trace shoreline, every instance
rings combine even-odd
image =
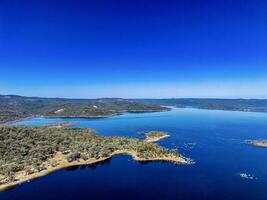
[[[13,120],[5,122],[0,123],[0,126],[11,126],[18,122],[22,122],[26,120],[30,120],[36,118],[51,119],[55,119],[57,118],[62,119],[60,118],[65,119],[69,119],[73,118],[73,119],[77,118],[86,119],[86,118],[91,119],[96,119],[107,118],[123,114],[124,113],[120,113],[116,114],[108,115],[90,116],[47,116],[41,115],[31,116],[15,120]]]
[[[39,115],[34,115],[36,116],[30,116],[19,119],[8,121],[4,122],[0,122],[0,126],[10,126],[14,124],[14,123],[21,122],[27,120],[29,120],[40,117],[41,118],[43,117]]]
[[[123,111],[116,113],[105,115],[86,116],[80,115],[82,116],[52,116],[38,115],[34,115],[26,117],[19,119],[4,122],[0,122],[0,126],[11,126],[18,122],[21,122],[26,120],[30,120],[36,118],[52,119],[59,118],[65,119],[69,119],[73,118],[73,119],[77,118],[86,119],[99,119],[112,117],[122,115],[128,113],[147,113],[162,112],[166,112],[171,110],[165,109],[162,110],[139,110],[127,111]]]
[[[240,112],[245,112],[260,113],[267,113],[267,109],[262,110],[256,109],[225,109],[211,108],[207,108],[197,107],[187,106],[181,107],[173,106],[177,109],[191,108],[196,109],[204,110],[219,111],[226,111],[231,112],[229,111]]]
[[[128,155],[132,157],[132,159],[140,162],[153,161],[166,161],[171,162],[177,164],[191,164],[195,163],[191,160],[179,155],[180,156],[167,157],[145,158],[140,158],[138,157],[136,152],[131,150],[118,150],[114,152],[109,156],[97,159],[81,160],[83,159],[76,160],[78,161],[68,162],[66,159],[62,160],[62,153],[58,153],[52,158],[48,161],[45,163],[47,164],[51,161],[59,159],[58,161],[59,161],[58,165],[54,167],[50,166],[47,166],[47,169],[44,170],[36,173],[27,175],[22,173],[25,173],[25,171],[21,171],[21,176],[18,180],[4,184],[0,185],[0,192],[2,192],[14,187],[17,185],[36,179],[54,172],[60,170],[70,167],[71,167],[94,164],[104,161],[111,158],[116,155]]]
[[[267,140],[253,140],[246,142],[251,145],[256,147],[267,148]]]
[[[159,141],[165,138],[166,138],[171,136],[167,134],[159,137],[150,137],[148,135],[145,139],[145,141],[151,143]]]

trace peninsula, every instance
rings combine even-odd
[[[259,147],[267,148],[267,140],[251,140],[253,141],[249,141],[249,144]]]
[[[42,116],[48,118],[71,118],[75,117],[80,118],[100,118],[113,116],[128,112],[138,113],[141,112],[154,112],[167,111],[171,109],[157,105],[146,103],[138,102],[133,100],[117,98],[86,99],[75,99],[53,98],[26,97],[14,95],[0,95],[0,123],[5,123],[9,122],[38,116]]]
[[[177,150],[170,150],[149,142],[146,140],[132,139],[124,137],[103,137],[96,134],[94,130],[82,128],[58,128],[58,126],[42,127],[8,126],[0,126],[0,190],[4,190],[15,185],[47,174],[60,169],[72,166],[82,165],[86,165],[99,162],[118,154],[127,154],[132,156],[134,160],[143,161],[154,161],[152,160],[168,161],[179,164],[192,164],[191,160],[183,157],[179,154]]]

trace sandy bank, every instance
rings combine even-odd
[[[147,142],[156,142],[165,138],[170,137],[171,136],[167,134],[166,135],[154,137],[147,136],[145,140]]]
[[[260,147],[267,148],[267,140],[255,140],[253,141],[249,141],[248,143],[255,146]]]
[[[148,158],[140,158],[138,157],[136,152],[135,151],[127,150],[120,150],[113,152],[110,156],[97,159],[93,159],[85,160],[80,159],[72,162],[68,162],[65,157],[62,153],[58,153],[52,158],[45,162],[44,165],[46,169],[42,171],[31,174],[27,174],[26,171],[22,171],[17,173],[15,176],[15,181],[7,183],[0,185],[0,191],[3,191],[13,187],[24,182],[25,182],[41,177],[58,170],[66,168],[75,166],[88,165],[100,162],[108,159],[115,155],[124,154],[132,156],[133,159],[137,161],[168,161],[177,164],[190,164],[194,163],[190,160],[181,156],[176,156]]]

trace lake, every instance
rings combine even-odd
[[[37,200],[58,199],[70,200],[77,199],[113,199],[117,200],[122,199],[147,199],[161,200],[165,199],[198,200],[267,200],[267,149],[255,147],[245,143],[246,140],[255,139],[267,139],[267,113],[228,111],[207,110],[188,108],[174,108],[167,112],[127,114],[101,119],[70,118],[60,119],[51,119],[39,118],[18,122],[18,125],[40,126],[62,121],[69,122],[79,122],[73,127],[89,127],[95,129],[100,135],[111,136],[122,136],[142,138],[138,131],[158,130],[167,132],[172,136],[157,143],[168,148],[178,148],[181,154],[194,160],[195,165],[175,165],[170,163],[158,162],[140,163],[125,155],[116,156],[105,162],[90,166],[67,169],[58,171],[30,182],[21,184],[10,190],[0,193],[0,200],[26,200],[33,199]],[[254,179],[240,178],[240,173],[250,174]]]

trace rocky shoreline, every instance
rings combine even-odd
[[[248,141],[248,144],[250,144],[257,147],[267,148],[267,140],[251,140],[253,141]]]
[[[134,160],[142,162],[151,161],[166,161],[171,162],[175,164],[193,164],[193,161],[189,159],[185,158],[181,156],[170,156],[151,158],[141,158],[137,156],[137,152],[129,150],[120,150],[113,152],[110,156],[98,158],[99,159],[91,159],[87,160],[79,159],[72,162],[68,162],[65,158],[65,157],[62,153],[58,153],[44,164],[45,169],[39,172],[33,173],[27,173],[26,171],[22,171],[16,176],[14,181],[12,182],[4,183],[0,184],[0,191],[4,191],[13,187],[14,187],[19,184],[38,178],[47,175],[56,171],[62,169],[70,167],[86,165],[95,164],[106,160],[116,155],[130,155]],[[55,161],[58,165],[54,166],[50,163],[55,163]]]
[[[154,161],[166,161],[178,164],[193,164],[193,161],[180,155],[176,149],[170,150],[153,143],[169,136],[168,134],[158,131],[150,131],[143,140],[123,137],[106,137],[98,136],[93,129],[73,128],[64,128],[74,124],[67,122],[62,122],[46,126],[38,127],[14,126],[6,126],[0,127],[0,132],[3,144],[5,150],[2,154],[0,170],[0,192],[16,185],[45,175],[60,169],[82,165],[88,165],[100,162],[110,158],[115,155],[122,154],[130,155],[133,159],[141,162]],[[9,148],[10,142],[14,144],[11,150]]]

